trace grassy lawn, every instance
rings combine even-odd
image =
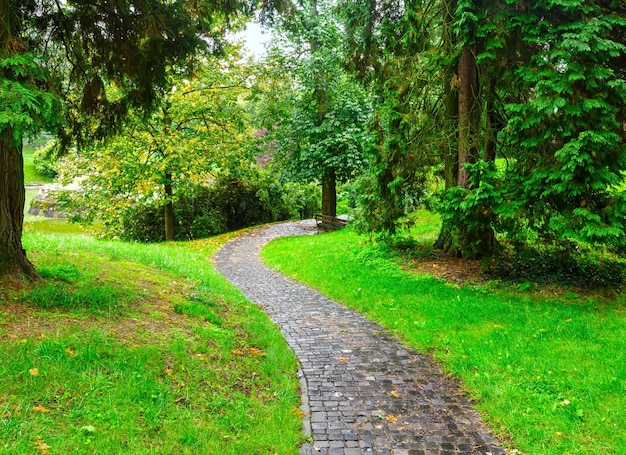
[[[4,282],[0,288],[0,454],[296,454],[302,440],[296,360],[277,329],[257,307],[250,304],[210,266],[209,256],[228,236],[185,244],[139,245],[97,241],[86,236],[48,235],[33,232],[25,234],[24,243],[33,261],[45,279],[20,290]]]
[[[24,165],[24,178],[26,184],[41,184],[50,183],[54,180],[37,172],[34,166],[33,161],[33,154],[36,148],[34,145],[24,145],[23,149]]]
[[[388,328],[409,344],[435,357],[445,370],[458,377],[493,430],[524,454],[626,454],[626,309],[622,296],[613,300],[580,296],[573,292],[525,294],[501,283],[484,283],[474,286],[454,284],[430,276],[409,271],[393,252],[349,230],[311,237],[280,239],[271,243],[262,252],[263,259],[277,269],[360,311]],[[437,228],[436,220],[428,218],[429,223],[416,226],[418,237],[432,242]]]

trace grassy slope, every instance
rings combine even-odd
[[[428,276],[419,276],[405,271],[393,260],[393,255],[349,230],[307,238],[280,239],[270,244],[262,253],[264,260],[277,269],[317,288],[322,292],[358,310],[392,330],[409,344],[424,352],[431,352],[446,369],[462,380],[464,386],[495,431],[511,439],[512,445],[527,454],[626,454],[626,343],[626,315],[623,302],[600,302],[570,294],[563,298],[529,298],[495,286],[458,287]],[[427,236],[428,228],[422,228],[421,234]]]
[[[209,266],[209,256],[227,237],[181,245],[138,245],[96,241],[87,237],[26,234],[24,241],[34,262],[47,279],[19,294],[0,287],[0,454],[60,453],[139,454],[191,454],[206,453],[243,454],[296,454],[302,438],[297,410],[299,399],[295,358],[274,326],[258,308],[246,302],[242,295]]]

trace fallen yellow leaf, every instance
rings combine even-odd
[[[66,348],[65,351],[66,354],[71,357],[75,357],[76,355],[75,351],[69,348]]]
[[[43,413],[49,413],[50,411],[50,410],[41,405],[38,405],[33,407],[33,410]]]
[[[349,361],[349,358],[340,357],[339,359],[338,357],[339,362],[344,363]]]
[[[29,369],[30,376],[39,376],[39,373],[38,368],[33,368]]]
[[[266,354],[257,348],[252,347],[248,349],[250,355],[259,357],[266,356]]]
[[[398,418],[394,416],[387,416],[387,420],[395,424],[396,422],[397,424]]]
[[[390,393],[393,397],[400,398],[400,394],[395,390],[392,390]]]
[[[35,442],[35,446],[38,452],[42,455],[50,455],[50,452],[47,450],[51,448],[52,447],[45,443],[41,437],[42,436],[38,436]]]
[[[244,355],[244,352],[239,349],[234,349],[230,351],[233,353],[231,354],[238,355]]]

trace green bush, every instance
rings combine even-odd
[[[36,149],[33,154],[33,164],[37,172],[42,175],[52,178],[57,176],[56,166],[59,159],[59,147],[57,141],[49,141],[47,144]]]
[[[552,248],[528,248],[516,253],[504,251],[484,263],[485,271],[490,278],[518,281],[531,281],[543,283],[555,283],[585,288],[592,288],[619,287],[623,286],[626,269],[626,264],[607,255],[595,254],[591,251],[572,251],[556,250]]]
[[[174,214],[176,222],[175,240],[188,240],[208,237],[231,230],[235,230],[256,224],[293,219],[310,218],[318,211],[321,197],[319,187],[312,184],[300,184],[292,182],[282,185],[271,174],[260,174],[243,179],[230,177],[218,179],[209,187],[194,185],[182,185],[175,191]],[[152,205],[135,204],[124,214],[122,225],[116,234],[123,240],[146,242],[157,242],[165,240],[163,208]]]

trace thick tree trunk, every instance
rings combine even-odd
[[[459,170],[458,185],[464,188],[471,188],[470,175],[464,165],[475,163],[479,157],[479,139],[481,121],[480,86],[477,66],[475,56],[475,50],[466,46],[462,51],[459,63]],[[481,258],[490,253],[495,245],[495,236],[491,225],[487,223],[471,228],[469,223],[462,223],[461,227],[457,225],[458,245],[462,249],[463,256],[470,258]],[[485,153],[492,153],[486,150]]]
[[[22,148],[21,141],[15,141],[10,130],[6,130],[0,138],[0,277],[16,277],[23,275],[33,279],[40,278],[31,262],[27,258],[22,245],[22,236],[25,196]]]
[[[331,170],[326,172],[322,178],[322,214],[330,216],[336,216],[337,201],[336,184],[336,176],[334,170]]]
[[[164,208],[165,237],[166,241],[171,241],[175,240],[175,220],[172,199],[173,201],[172,174],[170,173],[166,173],[165,177],[167,182],[164,185],[164,189],[167,200],[167,202]]]
[[[450,189],[458,184],[458,172],[459,168],[458,155],[458,148],[459,144],[458,129],[459,101],[457,88],[454,81],[458,81],[457,70],[458,66],[455,62],[446,66],[444,70],[443,91],[444,97],[445,119],[444,131],[445,135],[443,155],[444,167],[445,190]],[[442,40],[444,52],[448,54],[453,54],[455,45],[453,28],[454,14],[457,3],[455,0],[444,3],[442,27]],[[460,254],[455,250],[453,237],[451,231],[451,226],[444,222],[441,227],[438,237],[434,244],[435,248],[440,249],[452,255]]]
[[[459,89],[459,99],[458,103],[459,113],[459,140],[458,163],[459,168],[458,181],[460,187],[469,188],[469,174],[465,168],[465,165],[475,163],[478,155],[477,139],[480,128],[480,120],[479,87],[478,72],[474,53],[471,48],[465,47],[462,51],[458,67]]]

